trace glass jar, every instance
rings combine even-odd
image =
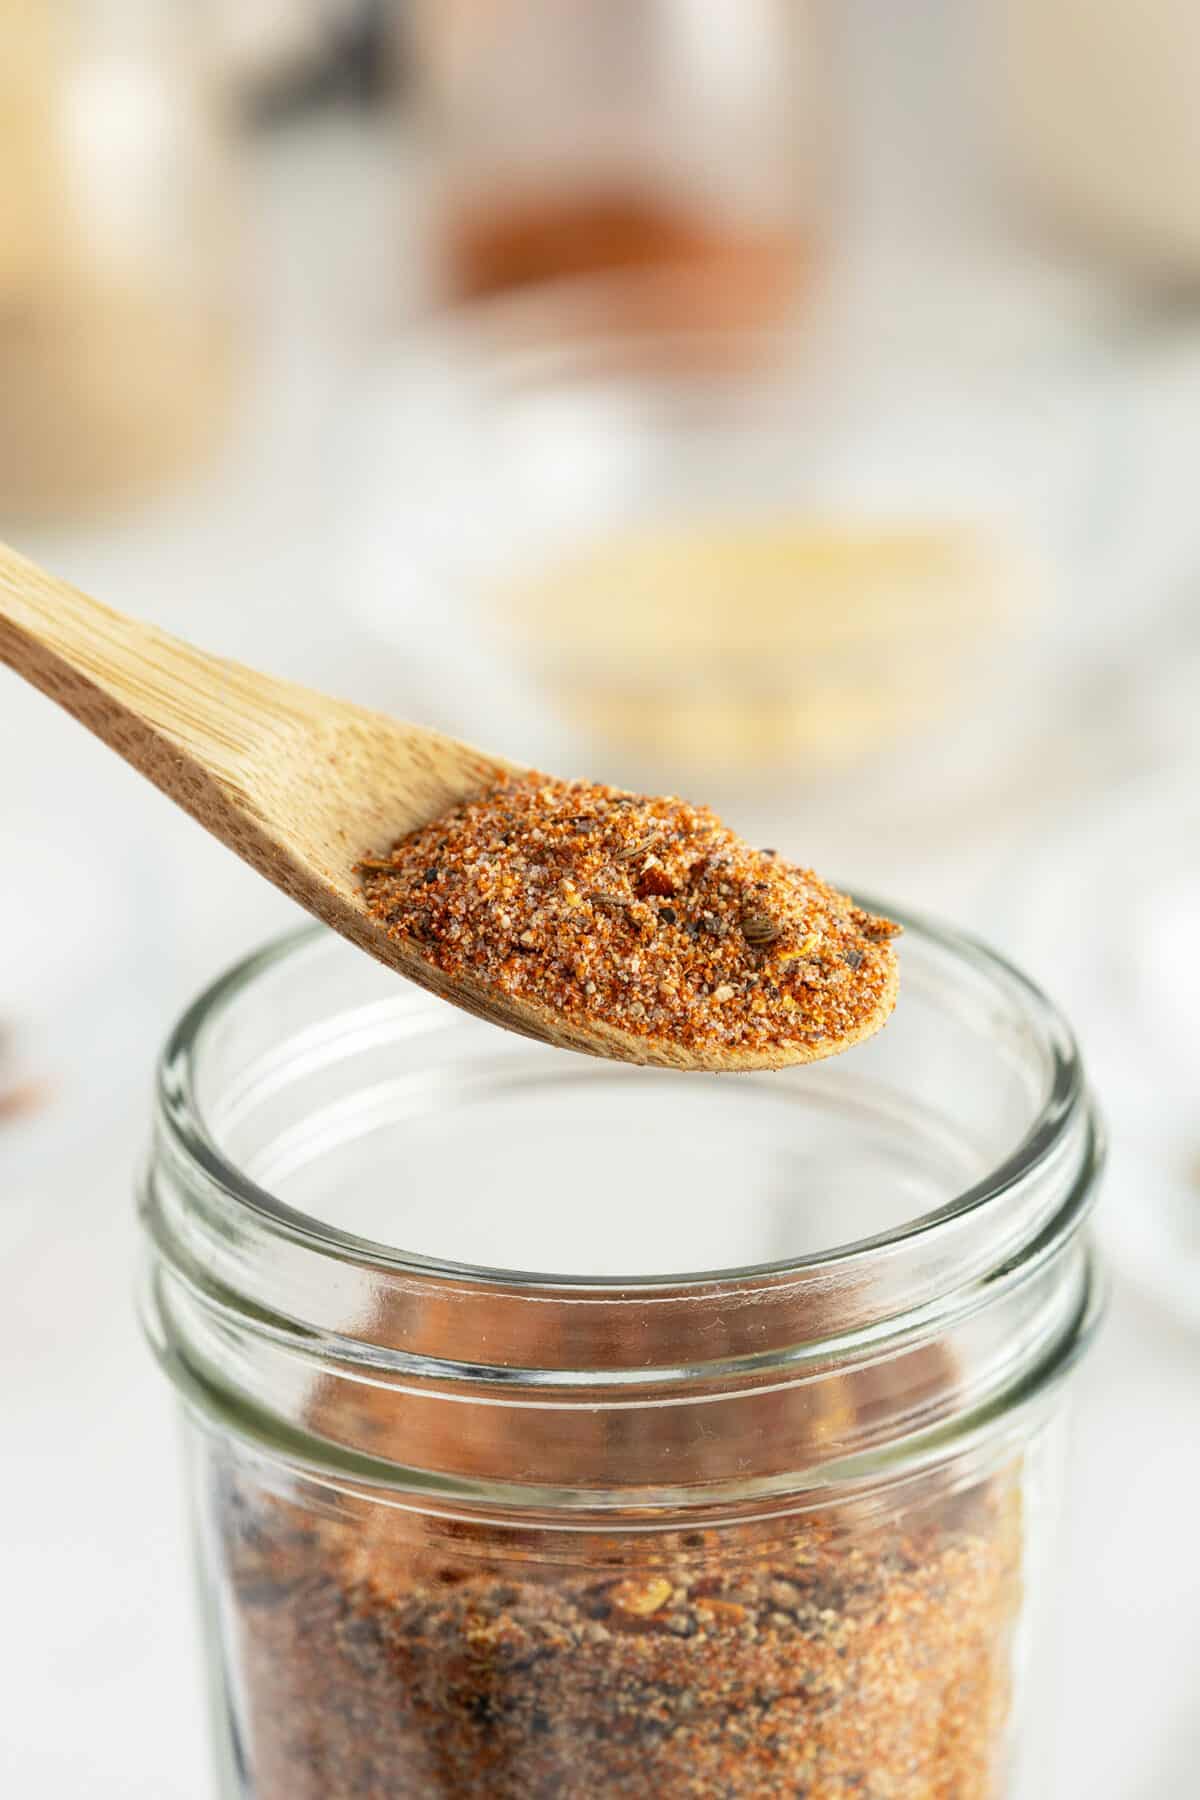
[[[1200,272],[1200,129],[1194,101],[1200,39],[1196,9],[1186,0],[1112,0],[1098,8],[1084,0],[990,0],[980,15],[983,38],[978,57],[991,91],[983,95],[1004,165],[1050,229],[1070,248],[1086,246],[1117,271],[1157,288],[1193,288]]]
[[[139,499],[213,454],[231,424],[238,367],[238,237],[232,120],[210,58],[212,21],[201,8],[160,0],[10,0],[0,9],[5,35],[0,71],[0,455],[0,517],[70,518]]]
[[[152,1342],[184,1405],[223,1797],[282,1799],[781,1795],[1028,1800],[1037,1788],[1047,1684],[1034,1674],[1066,1376],[1094,1332],[1100,1301],[1084,1223],[1098,1166],[1097,1128],[1070,1033],[1037,989],[975,943],[909,919],[900,1005],[888,1030],[843,1059],[766,1077],[708,1078],[594,1062],[500,1033],[396,980],[343,942],[307,929],[226,974],[185,1016],[166,1050],[143,1208],[148,1241],[144,1310]]]
[[[574,284],[583,278],[613,277],[602,298],[609,323],[747,321],[783,313],[807,284],[827,222],[830,44],[811,0],[745,0],[735,9],[661,0],[420,0],[409,12],[409,36],[432,179],[436,261],[442,297],[454,303],[540,297],[552,313],[572,314]]]

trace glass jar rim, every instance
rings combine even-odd
[[[280,1200],[236,1165],[221,1147],[199,1100],[197,1077],[206,1032],[262,975],[327,938],[324,927],[305,924],[246,955],[208,986],[183,1013],[168,1038],[157,1069],[158,1122],[174,1155],[269,1229],[322,1255],[429,1282],[444,1281],[568,1296],[577,1290],[650,1293],[664,1288],[693,1295],[708,1288],[728,1292],[742,1284],[835,1271],[840,1275],[860,1271],[904,1245],[930,1243],[964,1223],[989,1216],[1015,1188],[1036,1179],[1089,1106],[1083,1067],[1073,1035],[1063,1016],[1036,983],[1000,954],[964,932],[867,897],[862,904],[897,920],[909,935],[919,935],[1021,996],[1029,1029],[1045,1053],[1052,1074],[1041,1104],[1018,1143],[986,1174],[931,1211],[882,1231],[823,1251],[726,1268],[652,1274],[577,1275],[474,1264],[414,1252],[342,1229]],[[1099,1161],[1096,1123],[1092,1118],[1089,1166]]]
[[[637,1490],[647,1508],[785,1500],[838,1483],[883,1481],[1025,1431],[1092,1338],[1104,1298],[1084,1234],[1103,1144],[1070,1030],[1032,982],[973,940],[901,913],[909,938],[910,982],[996,1050],[997,1066],[1038,1072],[1025,1086],[1022,1139],[950,1202],[875,1236],[771,1263],[685,1274],[552,1276],[452,1262],[355,1235],[285,1204],[234,1164],[205,1109],[205,1051],[220,1059],[234,1038],[206,1036],[262,978],[287,981],[287,958],[329,954],[322,1024],[279,1027],[285,1061],[250,1060],[247,1092],[278,1106],[292,1075],[310,1076],[331,1044],[338,1058],[393,1042],[415,1015],[402,1004],[366,1021],[351,992],[340,1011],[337,955],[358,957],[331,934],[307,927],[246,958],[199,997],[174,1030],[161,1062],[158,1130],[141,1202],[149,1244],[142,1314],[154,1352],[195,1411],[302,1465],[404,1492],[589,1513]],[[404,1461],[381,1449],[359,1401],[365,1389],[393,1424]],[[512,1479],[512,1433],[539,1447],[537,1485]],[[358,1013],[361,1030],[328,1030]],[[451,1028],[455,1011],[430,999]]]

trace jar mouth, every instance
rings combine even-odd
[[[549,1271],[409,1250],[385,1239],[346,1228],[285,1200],[255,1179],[226,1151],[200,1092],[200,1075],[207,1049],[231,1013],[263,979],[281,971],[330,938],[321,926],[304,926],[251,953],[211,984],[184,1013],[167,1042],[157,1071],[158,1128],[165,1151],[177,1167],[191,1170],[205,1185],[291,1243],[339,1261],[358,1263],[399,1276],[555,1293],[694,1292],[815,1274],[850,1282],[909,1247],[922,1256],[938,1255],[944,1239],[961,1244],[964,1229],[987,1224],[1009,1197],[1033,1184],[1062,1153],[1064,1142],[1089,1108],[1082,1062],[1067,1022],[1036,984],[1003,957],[970,936],[867,897],[861,903],[902,923],[900,1009],[904,1006],[904,947],[915,942],[930,945],[983,981],[1001,986],[1031,1053],[1043,1071],[1043,1094],[1014,1143],[981,1175],[939,1203],[901,1222],[811,1251],[682,1270],[591,1272]],[[420,996],[432,1009],[453,1013],[446,1003]],[[715,1077],[723,1085],[748,1082],[745,1076]]]
[[[862,904],[901,922],[901,1000],[903,1009],[903,946],[915,939],[929,941],[978,973],[999,981],[1024,1009],[1023,1027],[1046,1072],[1042,1099],[1019,1137],[989,1171],[944,1201],[902,1223],[814,1251],[695,1269],[606,1273],[551,1271],[421,1253],[335,1224],[280,1198],[227,1155],[200,1095],[200,1069],[209,1041],[230,1011],[264,979],[330,938],[325,930],[310,924],[267,943],[218,977],[177,1022],[158,1065],[158,1118],[173,1150],[240,1206],[328,1255],[427,1278],[565,1290],[695,1289],[814,1271],[849,1273],[901,1246],[954,1233],[955,1226],[996,1209],[1010,1192],[1034,1179],[1053,1155],[1087,1094],[1079,1053],[1067,1023],[1038,986],[999,954],[966,935],[867,897]],[[717,1076],[722,1085],[746,1081],[745,1076]],[[453,1012],[442,1001],[427,1001],[440,1012]]]
[[[966,1443],[995,1444],[1056,1385],[1092,1334],[1100,1297],[1081,1227],[1091,1204],[1102,1145],[1070,1031],[1032,982],[972,940],[905,914],[899,1021],[843,1058],[765,1077],[697,1076],[631,1069],[526,1043],[412,989],[331,934],[307,928],[244,960],[196,1002],[172,1035],[161,1066],[157,1133],[141,1206],[149,1243],[143,1316],[155,1351],[193,1408],[296,1463],[412,1493],[584,1510],[637,1493],[648,1508],[766,1499],[951,1457]],[[500,1247],[550,1228],[563,1156],[579,1164],[571,1203],[590,1193],[586,1265],[437,1254],[446,1231]],[[676,1273],[676,1247],[714,1229],[739,1246],[779,1226],[788,1234],[785,1256],[711,1257]],[[758,1134],[808,1154],[808,1178],[785,1183],[780,1210],[750,1164]],[[676,1131],[619,1136],[646,1098],[672,1115]],[[421,1248],[347,1226],[374,1219],[428,1233]],[[622,1228],[645,1254],[638,1268],[606,1241]],[[672,1193],[654,1172],[687,1164],[690,1180]],[[535,1146],[533,1209],[522,1218],[530,1140]],[[633,1158],[638,1176],[618,1217],[619,1181]],[[506,1208],[502,1158],[517,1125]],[[881,1194],[887,1210],[880,1230],[848,1229],[874,1218]],[[680,1140],[699,1104],[696,1145]],[[667,1228],[654,1241],[659,1192]]]

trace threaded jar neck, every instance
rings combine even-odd
[[[507,1037],[409,987],[325,933],[305,930],[239,965],[196,1002],[172,1036],[161,1067],[155,1137],[143,1191],[147,1329],[172,1375],[198,1409],[308,1465],[399,1488],[545,1507],[718,1505],[828,1491],[830,1483],[882,1481],[1020,1429],[1077,1354],[1098,1316],[1097,1282],[1082,1228],[1100,1160],[1098,1129],[1070,1031],[1039,991],[1000,958],[951,932],[907,919],[900,1007],[882,1037],[834,1063],[769,1076],[700,1078],[618,1068]],[[541,1243],[566,1267],[576,1232],[580,1273],[527,1272]],[[741,1245],[737,1267],[707,1267],[690,1253]],[[512,1240],[524,1268],[499,1268],[496,1250]]]

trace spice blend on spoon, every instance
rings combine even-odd
[[[768,1053],[778,1046],[782,1062],[814,1060],[843,1050],[881,1027],[893,1008],[898,977],[893,922],[869,914],[810,872],[746,844],[706,807],[533,773],[506,781],[359,864],[369,911],[392,938],[410,940],[435,965],[452,976],[466,972],[504,992],[568,1015],[597,1018],[636,1037],[669,1040],[693,1051]]]

